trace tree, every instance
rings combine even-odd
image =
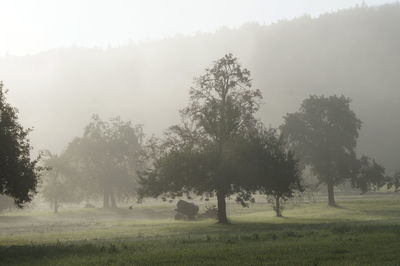
[[[117,207],[116,203],[118,199],[126,198],[132,196],[136,186],[136,171],[140,169],[141,165],[140,159],[142,130],[141,126],[133,127],[130,121],[126,122],[122,121],[119,117],[110,119],[110,121],[103,121],[99,116],[94,115],[90,123],[86,126],[83,137],[75,138],[69,145],[64,155],[69,160],[80,176],[80,184],[82,192],[88,196],[92,196],[103,195],[103,207]]]
[[[378,189],[386,184],[387,179],[385,175],[385,168],[379,164],[372,158],[366,156],[362,156],[359,161],[359,169],[357,174],[351,181],[354,188],[360,189],[362,194],[363,194],[369,191],[374,191]]]
[[[10,105],[6,100],[6,92],[3,87],[3,83],[0,82],[0,194],[13,198],[15,203],[18,207],[22,207],[24,203],[30,202],[35,194],[40,170],[38,163],[38,159],[31,160],[31,152],[32,148],[29,141],[28,136],[30,129],[25,129],[18,121],[18,110]]]
[[[277,216],[282,218],[283,203],[294,196],[297,191],[303,192],[303,188],[301,184],[301,177],[297,159],[294,158],[294,153],[287,149],[286,145],[282,137],[278,135],[276,129],[267,129],[260,123],[255,129],[251,131],[241,148],[239,154],[241,155],[240,160],[249,164],[246,171],[248,175],[246,185],[243,186],[245,193],[249,199],[253,193],[258,192],[267,196],[267,197],[272,204]]]
[[[391,176],[387,177],[387,188],[390,189],[394,188],[394,192],[400,192],[400,172],[396,172],[391,178]]]
[[[272,204],[277,217],[282,217],[283,203],[289,199],[295,196],[296,191],[302,192],[303,188],[301,184],[301,175],[299,169],[298,162],[295,158],[294,153],[287,149],[282,137],[278,137],[275,132],[275,130],[263,131],[264,144],[263,147],[265,152],[264,156],[267,170],[263,175],[263,179],[265,183],[261,183],[259,191],[272,199]]]
[[[355,151],[358,136],[358,132],[361,127],[361,122],[350,108],[350,99],[343,96],[332,96],[328,97],[322,96],[311,96],[304,100],[298,112],[289,114],[284,117],[284,123],[281,127],[282,133],[290,147],[304,164],[311,166],[311,170],[316,174],[321,182],[326,184],[328,189],[328,201],[330,206],[335,206],[334,191],[334,186],[339,184],[347,178],[353,177],[357,172],[357,161]]]
[[[260,91],[252,88],[251,83],[250,72],[239,64],[237,59],[232,54],[228,54],[214,62],[213,67],[205,69],[205,74],[196,79],[194,85],[190,90],[189,106],[181,111],[183,125],[171,127],[167,135],[167,139],[162,145],[168,148],[159,159],[155,161],[153,168],[140,174],[141,190],[142,195],[158,196],[162,193],[172,192],[174,197],[176,193],[193,192],[197,194],[210,193],[216,193],[218,204],[218,219],[220,223],[228,223],[226,212],[226,197],[240,191],[245,178],[239,166],[241,162],[236,148],[247,131],[257,124],[253,114],[258,110],[261,97]]]
[[[63,203],[72,202],[76,202],[80,201],[76,184],[73,183],[73,178],[76,174],[73,168],[69,164],[69,163],[64,157],[60,157],[56,155],[52,154],[47,150],[44,155],[43,167],[47,170],[43,173],[42,178],[43,184],[41,192],[45,200],[49,201],[53,208],[55,213],[57,213],[59,208]]]

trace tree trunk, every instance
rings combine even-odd
[[[217,196],[218,214],[218,223],[223,224],[227,224],[229,223],[227,218],[226,209],[225,193],[221,192],[217,192]]]
[[[335,200],[334,197],[334,187],[333,180],[330,178],[329,178],[327,183],[328,193],[328,205],[331,206],[336,206]]]
[[[114,196],[114,192],[113,189],[110,189],[110,195],[111,207],[113,208],[117,208],[116,201]]]
[[[56,197],[54,200],[54,213],[58,213],[58,201]]]
[[[109,191],[108,189],[104,189],[103,205],[103,208],[108,208],[109,206]]]
[[[282,217],[282,215],[280,203],[280,198],[281,197],[277,196],[275,198],[275,208],[276,216],[278,217]]]

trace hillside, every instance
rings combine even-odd
[[[158,41],[151,41],[109,49],[65,48],[22,57],[6,56],[0,58],[0,78],[9,90],[9,99],[19,110],[24,126],[33,126],[32,141],[36,149],[49,148],[54,151],[59,151],[75,136],[80,134],[94,112],[106,117],[118,115],[144,125],[147,133],[159,133],[170,125],[178,121],[178,110],[186,105],[188,94],[193,78],[203,73],[203,69],[213,61],[231,51],[251,71],[255,86],[263,91],[265,103],[258,115],[267,124],[278,126],[282,121],[282,115],[297,110],[301,101],[310,94],[343,94],[353,99],[353,108],[363,122],[358,152],[375,157],[387,167],[389,171],[400,170],[397,153],[400,149],[398,138],[400,134],[400,76],[398,72],[400,68],[400,4],[392,4],[378,7],[358,7],[322,15],[316,19],[306,16],[289,21],[281,21],[271,25],[247,24],[238,29],[222,29],[212,34],[198,34],[193,37],[180,36]]]

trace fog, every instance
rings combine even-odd
[[[68,1],[62,0],[56,2],[49,0],[39,0],[34,2],[27,0],[3,0],[0,4],[1,15],[0,20],[0,31],[2,38],[0,45],[0,55],[8,54],[19,55],[33,54],[55,48],[75,46],[82,47],[101,47],[118,46],[124,44],[152,39],[157,39],[179,35],[193,35],[199,32],[213,32],[222,26],[233,27],[238,27],[247,22],[257,22],[269,24],[282,19],[290,19],[307,13],[313,16],[361,4],[360,0],[315,0],[293,1],[289,0],[277,1],[271,1],[253,0],[249,1],[237,0],[232,1],[224,0],[215,1],[209,0],[197,1],[172,0],[167,2],[160,0],[141,1],[137,0],[117,0],[113,1],[105,0],[72,0]],[[386,0],[368,0],[363,3],[371,5],[383,4],[394,1]]]
[[[400,74],[400,2],[377,0],[228,1],[138,0],[95,1],[5,0],[0,3],[0,220],[0,253],[6,254],[0,263],[50,265],[62,258],[60,265],[86,265],[90,256],[95,265],[161,265],[167,261],[174,265],[191,265],[194,245],[198,245],[199,265],[210,262],[210,253],[217,265],[258,264],[274,261],[287,265],[328,263],[352,265],[351,256],[357,256],[357,263],[388,264],[400,259],[375,256],[375,239],[382,239],[394,247],[398,247],[398,224],[400,180],[400,141]],[[281,255],[282,247],[289,244],[308,248],[296,255]],[[276,257],[260,259],[259,247]],[[314,242],[327,252],[307,246]],[[234,260],[240,246],[243,258]],[[226,253],[213,251],[230,246]],[[342,256],[355,250],[362,253]],[[219,227],[233,222],[234,227]],[[322,254],[306,255],[317,250]],[[360,241],[368,248],[357,246]]]
[[[371,154],[390,171],[396,171],[398,163],[396,153],[398,149],[396,138],[400,129],[399,121],[385,117],[397,117],[399,113],[397,106],[400,100],[396,92],[399,80],[397,73],[399,56],[396,51],[399,38],[396,33],[399,29],[399,6],[395,5],[379,7],[361,7],[324,14],[315,18],[306,15],[295,19],[282,21],[271,24],[247,23],[235,29],[221,28],[214,33],[198,33],[191,36],[169,37],[164,39],[117,46],[112,48],[59,48],[27,56],[4,56],[0,58],[0,68],[1,78],[9,90],[9,100],[19,109],[22,124],[35,128],[31,135],[33,145],[36,150],[49,149],[59,153],[73,137],[80,134],[94,112],[104,117],[119,116],[136,124],[143,124],[146,134],[159,133],[179,120],[178,110],[185,106],[193,79],[214,60],[224,53],[233,52],[251,72],[255,87],[262,90],[265,104],[257,115],[266,123],[276,127],[282,122],[283,115],[296,110],[302,100],[310,94],[343,94],[353,99],[352,105],[363,123],[358,150],[362,153]]]

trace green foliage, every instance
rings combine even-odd
[[[255,160],[261,160],[253,166],[259,167],[259,173],[253,175],[259,178],[256,182],[257,190],[263,194],[278,198],[284,201],[294,196],[295,191],[303,191],[301,183],[301,174],[299,168],[297,159],[295,159],[293,152],[287,149],[283,138],[277,135],[276,130],[272,129],[264,129],[262,126],[258,131],[253,141],[255,141],[255,148],[251,153]]]
[[[40,167],[38,167],[38,160],[31,160],[31,146],[28,137],[30,129],[24,129],[22,125],[18,122],[18,113],[17,109],[11,106],[6,100],[6,92],[3,87],[3,83],[0,82],[0,194],[8,196],[14,199],[15,203],[18,207],[22,207],[24,203],[30,202],[35,194],[39,175]]]
[[[249,178],[245,180],[244,177],[249,175],[249,162],[245,161],[242,155],[241,145],[244,140],[238,137],[225,143],[223,152],[220,152],[216,146],[211,143],[199,146],[195,149],[186,149],[179,146],[170,147],[169,149],[164,149],[163,153],[154,163],[153,168],[140,172],[139,175],[141,187],[139,190],[141,197],[148,196],[157,197],[161,196],[174,198],[182,196],[184,194],[188,195],[191,193],[208,196],[213,195],[215,190],[220,187],[227,187],[227,183],[233,185],[226,190],[227,196],[242,190],[241,186],[251,182]],[[168,137],[162,144],[169,143]],[[176,134],[174,137],[179,138]],[[168,145],[161,145],[165,147]]]
[[[369,191],[375,191],[386,184],[387,180],[384,167],[379,164],[373,159],[366,156],[362,156],[359,161],[359,169],[357,175],[351,180],[353,187],[361,189],[361,193],[365,193]]]

